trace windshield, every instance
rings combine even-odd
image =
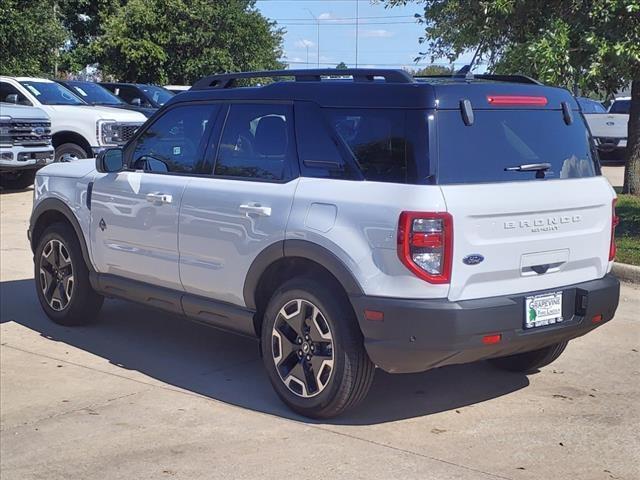
[[[160,105],[164,105],[167,101],[173,97],[173,94],[167,90],[161,87],[150,85],[139,85],[139,88],[151,99],[156,103]]]
[[[629,114],[630,110],[631,100],[616,100],[610,107],[609,113],[622,114]]]
[[[22,81],[21,84],[28,89],[30,93],[34,95],[38,101],[45,105],[83,105],[87,104],[69,90],[58,83],[50,82],[26,81]]]
[[[108,90],[97,84],[89,82],[69,82],[68,84],[71,90],[77,95],[88,103],[94,105],[123,105],[124,103],[117,97]]]
[[[437,111],[438,131],[438,184],[497,182],[510,182],[537,179],[537,171],[516,171],[519,166],[544,163],[550,165],[543,178],[558,179],[591,177],[596,175],[596,166],[587,128],[579,115],[574,115],[573,123],[566,125],[561,110],[474,110],[474,124],[466,127],[459,110]],[[507,172],[506,168],[514,169]]]

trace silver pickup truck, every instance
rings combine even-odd
[[[51,126],[49,118],[41,109],[34,107],[1,102],[0,107],[0,184],[3,188],[14,189],[20,189],[25,188],[33,183],[36,170],[54,161],[54,150],[51,143]]]

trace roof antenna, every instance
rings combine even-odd
[[[454,74],[455,77],[463,77],[467,80],[473,80],[474,76],[472,72],[472,69],[482,47],[482,43],[480,43],[477,48],[469,64],[465,65]]]

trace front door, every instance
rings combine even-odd
[[[91,208],[91,235],[92,255],[98,271],[175,289],[181,289],[178,262],[178,221],[181,201],[186,186],[193,175],[200,173],[202,155],[217,107],[209,104],[188,104],[168,109],[129,144],[124,151],[126,168],[122,172],[106,174],[97,177],[93,186]]]

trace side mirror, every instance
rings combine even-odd
[[[10,94],[6,96],[5,101],[8,103],[14,104],[18,104],[19,99],[18,98],[18,94]]]
[[[130,103],[131,103],[131,105],[140,107],[142,104],[142,103],[141,99],[136,97],[137,98],[133,98]]]
[[[124,167],[124,160],[122,148],[110,148],[101,152],[100,152],[96,158],[96,170],[101,173],[110,173],[122,171]]]

